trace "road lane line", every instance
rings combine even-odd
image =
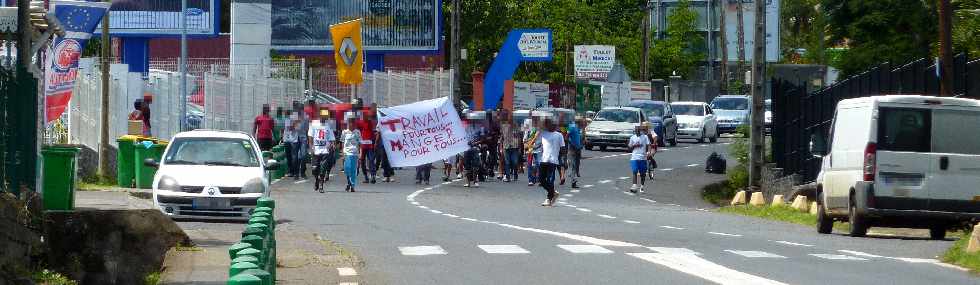
[[[641,198],[642,200],[652,203],[658,203],[654,200],[653,200],[646,198]]]
[[[570,193],[578,193],[581,191],[579,190],[570,190]]]
[[[737,234],[732,234],[717,232],[708,232],[708,234],[723,236],[734,237],[740,237],[743,235]]]
[[[608,215],[603,214],[599,214],[598,216],[603,218],[610,219],[616,219],[616,217]]]
[[[687,248],[680,248],[660,247],[646,247],[651,250],[656,251],[659,253],[668,254],[682,254],[701,255],[701,253],[692,250]]]
[[[618,177],[618,179],[623,180],[629,179],[629,177],[621,176],[623,177]]]
[[[659,226],[662,228],[669,229],[680,230],[684,230],[685,228],[669,226]]]
[[[724,250],[727,252],[750,258],[787,258],[784,256],[761,251],[748,251],[728,250]]]
[[[884,258],[884,256],[876,255],[868,253],[858,251],[848,250],[838,250],[839,252],[846,253],[852,255],[864,257],[877,258]]]
[[[429,209],[429,207],[422,205],[421,205],[417,207],[424,209]]]
[[[558,201],[566,201],[569,199],[565,198],[559,198]]]
[[[814,245],[805,244],[792,242],[786,241],[774,241],[777,243],[788,245],[796,246],[809,247],[814,247]]]
[[[662,169],[662,171],[671,171],[675,169],[672,168],[666,168]]]
[[[577,208],[578,211],[585,212],[592,212],[592,210],[585,208]]]
[[[678,271],[704,279],[718,284],[731,285],[785,285],[785,283],[753,275],[735,270],[712,262],[692,254],[639,253],[626,253],[628,255]]]
[[[421,204],[420,203],[416,201],[413,201],[410,203],[417,206]]]
[[[602,181],[598,181],[598,183],[603,184],[609,183],[613,181],[611,180],[600,180]]]
[[[590,184],[586,185],[584,185],[583,188],[591,188],[595,186],[591,184]]]
[[[445,250],[439,246],[407,246],[403,247],[398,247],[398,248],[402,255],[411,256],[439,255],[444,255],[448,253]]]
[[[557,245],[558,247],[563,249],[571,253],[580,254],[586,253],[591,254],[610,254],[614,252],[610,250],[596,245]]]
[[[623,192],[624,194],[632,196],[635,196],[635,194],[630,192],[624,191]]]
[[[577,208],[577,206],[572,204],[568,204],[564,206],[572,208]]]
[[[630,220],[624,220],[625,223],[632,224],[638,224],[641,222]]]
[[[561,196],[566,197],[572,197],[575,195],[571,194],[564,194]]]
[[[435,214],[441,214],[444,212],[437,210],[431,210],[429,211]]]
[[[810,254],[808,255],[824,259],[833,260],[845,260],[864,261],[868,261],[868,259],[864,258],[850,256],[846,255],[830,254]]]
[[[347,267],[343,267],[341,268],[337,268],[338,274],[341,276],[357,276],[357,273],[355,269]]]
[[[478,245],[478,248],[482,249],[485,252],[489,254],[526,254],[531,253],[523,248],[517,245]]]
[[[453,218],[458,218],[459,216],[451,214],[446,213],[442,214],[442,215]]]
[[[305,183],[309,180],[305,179],[302,179],[304,180],[295,181],[294,184],[300,184]]]
[[[687,165],[687,167],[696,167],[700,165],[698,164],[691,164]]]
[[[465,217],[461,218],[460,219],[473,222],[477,222],[478,220],[472,218],[468,218]]]

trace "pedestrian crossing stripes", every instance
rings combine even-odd
[[[812,256],[824,259],[835,260],[848,260],[863,261],[867,261],[868,259],[850,256],[846,255],[830,254],[809,254]]]
[[[342,267],[344,268],[337,268],[337,269],[339,276],[356,276],[357,274],[356,270],[352,268],[346,267]]]
[[[398,248],[402,255],[413,256],[439,255],[444,255],[448,253],[440,246],[407,246],[405,247],[398,247]]]
[[[736,237],[740,237],[743,235],[737,234],[732,234],[717,232],[708,232],[708,234],[716,235],[721,236]]]
[[[517,245],[478,245],[478,247],[487,253],[492,254],[526,254],[531,253]]]
[[[725,251],[745,257],[752,258],[787,258],[784,256],[761,251],[745,251],[729,250],[725,250]]]
[[[560,248],[572,253],[584,253],[605,254],[609,254],[614,252],[600,246],[594,245],[556,245]]]

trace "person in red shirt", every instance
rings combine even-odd
[[[253,132],[259,144],[261,150],[269,152],[274,145],[273,135],[274,121],[270,114],[270,107],[267,103],[262,106],[262,113],[256,117],[253,126]]]
[[[376,174],[377,170],[375,162],[375,155],[374,140],[375,130],[374,115],[370,110],[366,111],[362,110],[362,116],[356,123],[357,128],[361,133],[361,154],[360,161],[361,169],[364,174],[364,183],[376,183]]]

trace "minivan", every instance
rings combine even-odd
[[[741,95],[722,95],[713,99],[710,104],[711,109],[714,111],[717,117],[718,129],[720,133],[735,133],[739,126],[749,125],[751,109],[751,100],[749,96]]]
[[[878,96],[843,100],[838,103],[827,140],[821,135],[811,136],[811,153],[822,158],[821,169],[817,177],[818,233],[830,233],[835,220],[850,222],[850,236],[865,236],[869,227],[904,227],[929,229],[931,238],[943,239],[949,227],[959,223],[976,221],[980,216],[980,153],[980,100],[903,95],[899,96]]]

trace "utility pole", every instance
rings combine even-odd
[[[766,74],[766,1],[756,0],[755,2],[756,28],[754,36],[754,54],[752,64],[752,90],[751,94],[752,108],[751,112],[750,157],[749,173],[750,181],[749,186],[760,186],[762,167],[765,159],[764,140],[764,85]]]
[[[102,20],[101,45],[101,58],[100,62],[101,76],[101,111],[99,163],[97,171],[99,177],[103,177],[107,176],[109,167],[109,151],[110,147],[109,142],[109,94],[110,58],[112,53],[111,44],[111,39],[109,30],[110,22],[110,14],[107,10]],[[111,3],[111,0],[106,1]]]
[[[30,0],[17,0],[18,10],[18,34],[19,38],[17,42],[17,52],[18,66],[26,70],[32,63],[33,56],[31,55],[32,43],[32,26],[30,22]]]
[[[707,48],[707,59],[706,80],[710,81],[714,80],[713,72],[714,66],[714,38],[713,34],[714,30],[714,14],[713,7],[714,1],[710,0],[706,2],[707,8],[705,17],[707,18],[707,42],[706,40]]]
[[[460,32],[460,28],[459,28],[461,17],[461,11],[460,0],[452,0],[453,5],[451,35],[451,63],[453,86],[451,100],[455,106],[457,101],[461,95],[461,74],[460,69],[461,57]]]
[[[721,62],[721,73],[720,90],[726,94],[727,94],[728,84],[728,58],[727,27],[727,0],[718,0],[720,5],[720,24]]]
[[[643,44],[642,56],[641,79],[642,82],[649,82],[650,79],[648,75],[649,67],[650,38],[650,29],[651,13],[650,0],[645,0],[643,9],[645,13],[644,18],[642,22]]]
[[[744,10],[743,0],[737,0],[737,26],[738,48],[738,61],[737,72],[740,76],[744,75],[745,71],[744,65],[746,60],[745,47],[745,43]],[[739,90],[740,94],[744,94],[744,90]],[[745,82],[745,84],[749,84],[749,82]]]
[[[180,131],[187,131],[187,93],[187,43],[187,0],[181,0],[181,10],[180,14],[181,26],[180,55],[180,107],[181,115],[179,125]]]
[[[950,0],[939,0],[938,14],[939,18],[940,54],[940,66],[936,66],[940,69],[940,96],[949,97],[953,97],[953,85],[952,68],[953,58],[951,32],[952,34],[951,26],[952,18],[951,5]]]

